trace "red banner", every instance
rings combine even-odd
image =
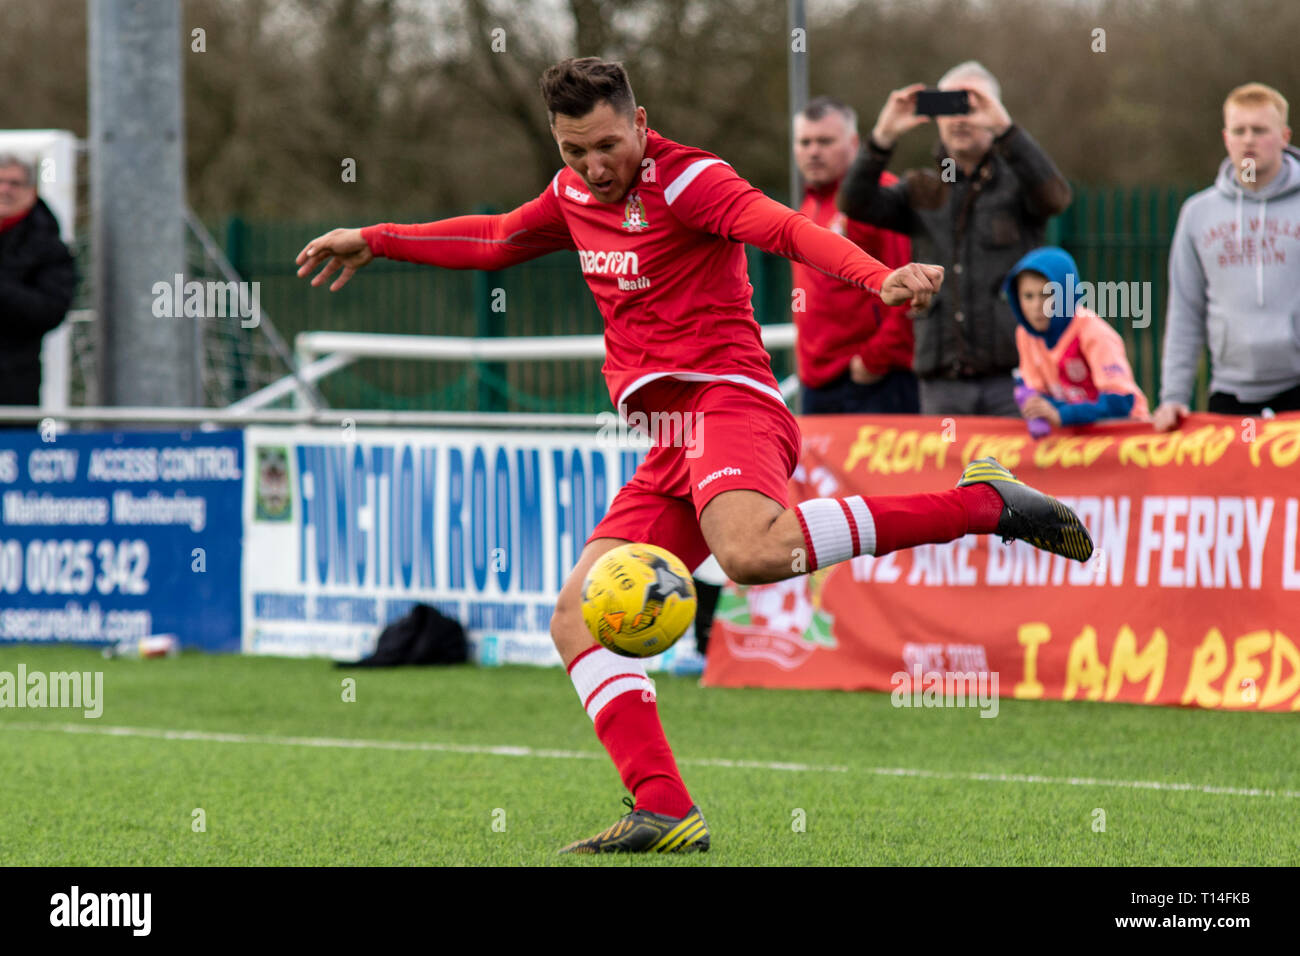
[[[814,416],[799,419],[804,437],[801,463],[791,482],[792,499],[936,491],[953,486],[969,461],[991,454],[1023,480],[1072,506],[1090,530],[1097,551],[1086,565],[991,536],[972,535],[945,545],[927,545],[878,558],[863,557],[772,585],[724,589],[711,637],[705,681],[708,685],[884,690],[906,707],[982,674],[1003,697],[1095,700],[1232,709],[1297,711],[1300,705],[1300,414],[1265,420],[1194,414],[1176,433],[1156,434],[1149,425],[1128,424],[1064,430],[1036,442],[1016,420],[972,417]]]

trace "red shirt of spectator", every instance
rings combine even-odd
[[[894,369],[912,369],[914,340],[911,318],[907,316],[907,306],[885,306],[879,298],[800,263],[792,262],[793,289],[792,311],[797,330],[796,360],[799,378],[806,387],[822,387],[847,371],[852,355],[860,355],[868,371],[881,376]],[[911,262],[911,243],[907,236],[852,220],[836,209],[839,180],[829,185],[807,188],[800,211],[818,224],[848,238],[867,253],[893,269]],[[880,179],[883,186],[898,182],[893,175],[885,171]]]

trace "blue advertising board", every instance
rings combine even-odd
[[[0,430],[0,641],[105,643],[152,634],[175,634],[184,646],[213,651],[239,651],[241,635],[240,607],[244,438],[241,431],[154,431],[66,433],[49,442],[39,431]]]
[[[560,659],[550,635],[550,621],[563,583],[619,489],[631,478],[649,446],[617,435],[568,432],[320,428],[252,425],[245,429],[246,493],[244,519],[244,649],[246,653],[355,659],[370,654],[384,625],[407,614],[415,602],[426,603],[465,626],[473,659],[484,665],[527,663],[559,666]],[[648,668],[697,672],[703,667],[692,634],[647,663]]]

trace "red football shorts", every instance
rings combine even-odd
[[[688,382],[666,378],[648,383],[629,397],[627,405],[629,425],[637,412],[647,417],[651,436],[656,442],[627,485],[621,489],[588,540],[615,538],[658,545],[674,553],[693,571],[711,553],[699,526],[699,515],[712,498],[725,491],[741,489],[758,492],[788,508],[788,482],[797,464],[801,438],[796,420],[785,406],[745,385],[728,382]]]

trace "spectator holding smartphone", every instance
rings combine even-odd
[[[1267,408],[1276,411],[1300,410],[1300,152],[1290,145],[1287,102],[1277,90],[1256,82],[1235,88],[1225,100],[1223,138],[1228,154],[1213,185],[1187,199],[1180,212],[1170,252],[1168,304],[1162,365],[1161,402],[1152,419],[1157,431],[1173,430],[1187,413],[1200,361],[1208,345],[1211,362],[1209,412],[1255,416]]]
[[[935,167],[908,171],[896,185],[881,185],[879,181],[900,136],[931,121],[929,116],[917,114],[917,94],[926,87],[916,84],[891,92],[867,143],[841,185],[839,207],[849,218],[908,234],[918,243],[917,259],[944,266],[947,280],[928,308],[914,316],[915,347],[914,368],[920,379],[921,412],[929,414],[1019,415],[1011,372],[1018,365],[1015,316],[1000,294],[1003,280],[1015,262],[1044,241],[1047,220],[1069,206],[1070,187],[1047,155],[1024,129],[1014,123],[1002,104],[998,82],[981,64],[970,60],[949,70],[939,83],[939,90],[965,90],[970,112],[936,116],[939,139]]]

